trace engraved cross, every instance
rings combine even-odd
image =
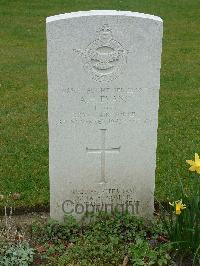
[[[106,162],[105,157],[106,153],[119,153],[121,147],[113,148],[106,148],[105,141],[106,143],[106,129],[100,129],[101,131],[101,149],[88,149],[90,148],[86,147],[86,152],[89,153],[100,153],[101,155],[101,179],[99,183],[106,183],[105,176],[105,166]]]

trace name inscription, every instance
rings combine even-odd
[[[61,125],[66,123],[86,125],[88,126],[93,125],[101,125],[118,124],[142,122],[146,123],[151,121],[147,114],[143,120],[138,113],[142,111],[141,109],[136,111],[135,104],[143,93],[154,90],[154,88],[141,88],[103,87],[93,87],[79,88],[69,87],[67,88],[63,88],[61,91],[63,98],[73,103],[75,107],[66,117],[64,116],[56,122]]]

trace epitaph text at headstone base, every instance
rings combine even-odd
[[[128,210],[138,215],[151,217],[153,211],[156,158],[157,132],[159,97],[162,30],[162,20],[154,16],[130,12],[104,11],[90,11],[65,14],[47,18],[47,42],[49,109],[49,155],[51,211],[51,217],[61,220],[64,214],[71,214],[77,217],[81,216],[87,211],[112,211],[116,208],[121,211]]]

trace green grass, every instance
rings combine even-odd
[[[23,207],[28,206],[46,205],[49,200],[48,167],[48,135],[47,112],[47,88],[45,20],[47,16],[68,12],[82,10],[105,9],[129,10],[159,15],[164,21],[164,32],[162,62],[159,121],[157,159],[156,184],[156,197],[160,200],[167,200],[169,190],[176,194],[178,175],[189,179],[188,168],[184,160],[193,158],[195,152],[200,153],[200,80],[199,70],[200,54],[200,41],[199,22],[200,4],[198,0],[120,0],[103,0],[99,1],[89,0],[59,0],[55,1],[39,0],[30,1],[24,0],[1,0],[0,8],[1,12],[1,32],[0,45],[1,49],[0,60],[1,64],[0,93],[1,116],[0,120],[1,130],[0,148],[1,160],[0,193],[19,192],[23,195],[16,205]]]

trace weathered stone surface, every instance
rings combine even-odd
[[[114,11],[87,11],[60,15],[47,18],[47,38],[49,122],[49,154],[51,217],[58,219],[62,219],[64,212],[79,216],[86,211],[110,210],[115,207],[119,209],[128,209],[143,216],[151,216],[153,212],[156,158],[157,132],[159,97],[161,52],[162,46],[162,20],[158,17],[138,13]]]

